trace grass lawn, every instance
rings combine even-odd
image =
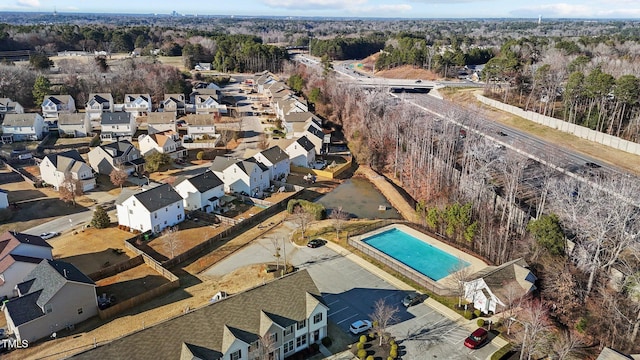
[[[141,294],[165,284],[169,281],[144,263],[135,267],[107,278],[97,281],[96,293],[99,295],[104,294],[108,296],[115,295],[117,303]]]
[[[132,234],[125,232],[114,227],[104,229],[99,229],[91,228],[81,231],[74,235],[71,233],[65,234],[48,241],[53,247],[53,252],[54,258],[72,263],[81,271],[86,274],[90,274],[103,268],[132,258],[136,256],[124,247],[124,240],[132,237]],[[125,252],[120,254],[115,250],[120,249]]]

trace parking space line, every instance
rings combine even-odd
[[[338,299],[326,305],[330,307],[332,305],[338,302],[340,302],[340,300]]]
[[[344,322],[357,316],[359,315],[357,314],[355,314],[338,322],[336,323],[339,324],[340,324]]]
[[[341,312],[347,309],[348,309],[348,307],[345,307],[341,308],[341,309],[334,312],[332,312],[329,314],[327,315],[331,316],[335,316],[336,314]]]

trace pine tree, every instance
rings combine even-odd
[[[109,215],[107,213],[104,208],[100,205],[96,206],[91,224],[94,228],[96,228],[100,229],[109,227],[110,223]]]

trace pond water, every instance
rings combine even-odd
[[[374,185],[367,180],[362,178],[352,178],[347,180],[332,191],[318,200],[317,202],[325,206],[329,215],[331,210],[341,206],[345,212],[349,213],[352,217],[374,219],[401,219],[400,215],[377,189]],[[379,210],[379,206],[384,206],[386,210]]]

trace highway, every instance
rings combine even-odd
[[[406,93],[399,96],[394,94],[390,95],[416,106],[423,110],[441,118],[451,121],[446,115],[452,111],[466,113],[462,118],[467,119],[465,124],[457,123],[468,131],[477,133],[501,146],[518,152],[536,161],[550,166],[556,170],[578,179],[591,182],[592,177],[632,176],[633,175],[610,164],[604,163],[585,155],[552,143],[547,142],[537,137],[492,120],[490,115],[476,109],[465,108],[455,103],[439,99],[431,95],[423,93]],[[472,82],[449,81],[441,81],[435,82],[422,79],[392,79],[378,78],[352,69],[350,65],[353,61],[333,62],[334,70],[340,80],[351,84],[368,86],[375,85],[383,88],[388,87],[402,87],[435,88],[447,86],[483,86]],[[299,54],[293,58],[309,66],[320,66],[318,61],[306,55]],[[534,187],[537,182],[538,175],[531,171],[524,176],[528,178]]]

